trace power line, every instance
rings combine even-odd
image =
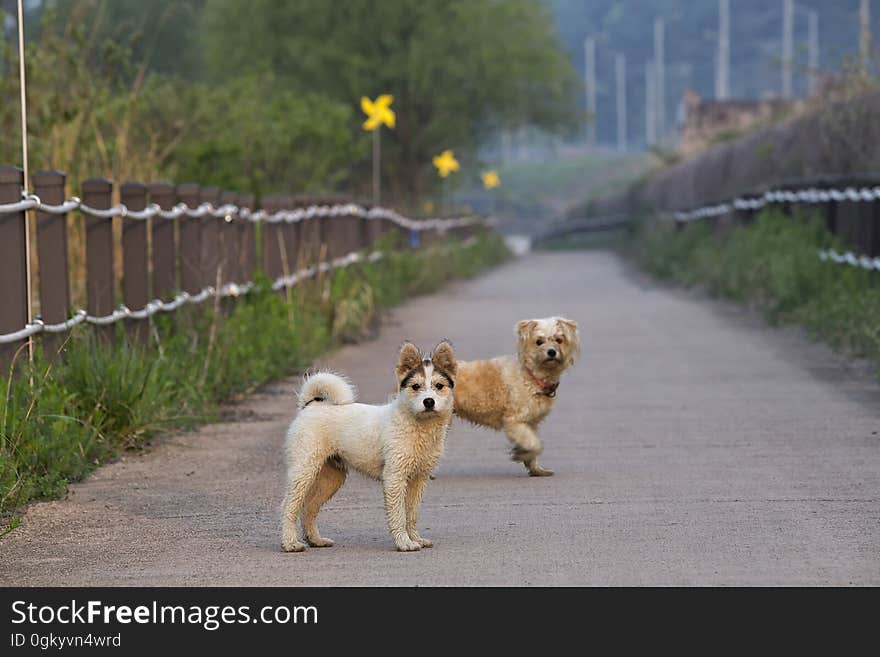
[[[783,24],[782,47],[782,97],[789,100],[793,94],[793,52],[794,46],[793,39],[794,17],[794,0],[783,0]]]
[[[665,22],[663,17],[656,17],[654,24],[654,60],[656,68],[655,79],[656,113],[657,138],[660,143],[664,141],[666,128],[665,103]]]
[[[730,94],[729,74],[730,66],[730,52],[729,29],[730,17],[729,8],[729,0],[719,0],[719,14],[718,57],[716,73],[716,98],[719,100],[726,100]]]
[[[616,89],[617,135],[617,142],[618,150],[622,152],[626,151],[627,147],[626,86],[626,56],[618,52],[615,56]]]
[[[862,71],[868,72],[871,43],[870,6],[869,0],[861,0],[860,5],[859,17],[860,31],[860,62]]]
[[[656,132],[656,92],[655,69],[654,61],[645,61],[645,81],[646,87],[645,110],[645,118],[646,122],[645,131],[645,139],[648,147],[655,146],[657,141]]]
[[[809,95],[813,96],[818,93],[819,79],[819,35],[818,12],[810,10],[808,13],[808,58],[809,80]]]
[[[596,144],[597,103],[596,76],[596,45],[594,37],[586,37],[584,45],[585,67],[586,106],[590,116],[587,128],[588,138],[588,142],[592,147]]]

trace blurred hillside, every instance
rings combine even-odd
[[[456,203],[499,217],[501,230],[507,233],[531,234],[539,231],[544,224],[564,216],[573,216],[583,211],[584,205],[601,197],[623,193],[633,182],[646,174],[652,166],[656,166],[657,160],[648,153],[638,152],[621,154],[609,149],[597,149],[586,153],[550,156],[541,159],[512,161],[497,168],[502,186],[492,190],[486,190],[476,184],[456,195]]]

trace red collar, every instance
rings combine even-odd
[[[534,394],[542,394],[551,398],[555,397],[559,382],[550,382],[540,379],[533,374],[529,369],[524,367],[525,370],[531,379],[533,383],[539,387],[541,391]]]

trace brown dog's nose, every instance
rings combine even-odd
[[[422,401],[424,405],[427,410],[431,410],[434,408],[435,404],[435,400],[432,398],[427,398]]]
[[[549,358],[555,358],[557,354],[556,350],[551,348],[552,349],[549,349],[547,353]]]

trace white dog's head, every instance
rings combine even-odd
[[[413,343],[407,341],[402,345],[396,370],[399,390],[397,398],[398,406],[419,419],[448,415],[452,412],[454,383],[457,367],[453,348],[448,341],[442,340],[429,355],[423,355]]]
[[[516,328],[518,339],[518,356],[522,364],[532,371],[539,371],[547,374],[560,373],[574,363],[580,348],[577,322],[561,317],[549,317],[541,319],[522,320],[517,323]]]

